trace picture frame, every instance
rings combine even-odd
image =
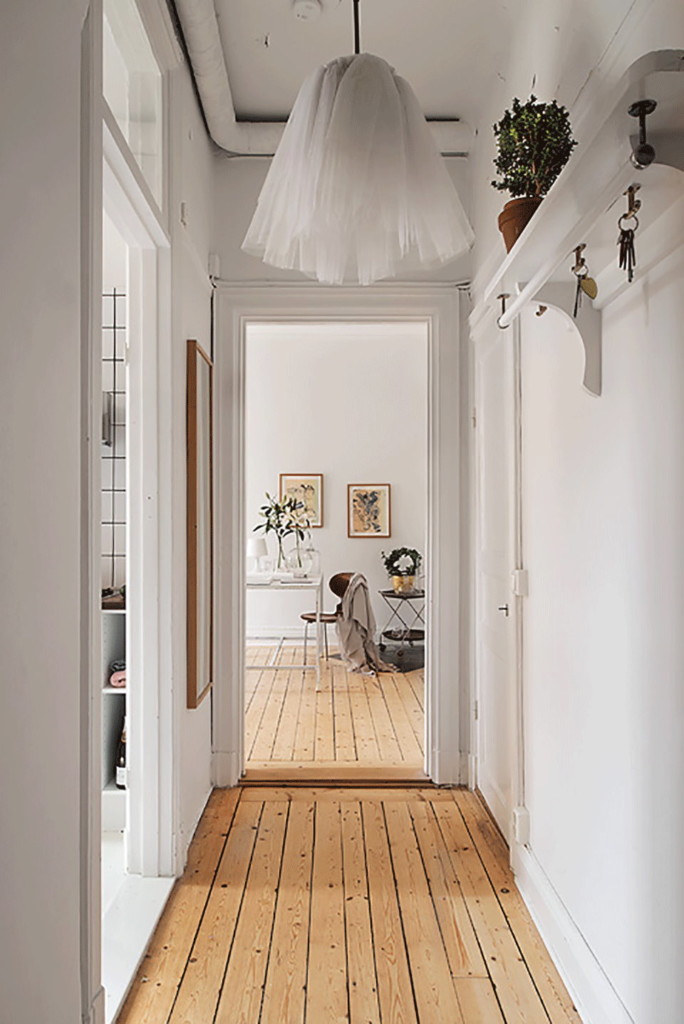
[[[280,500],[287,496],[292,496],[303,503],[312,528],[319,528],[323,526],[323,474],[279,474],[279,492]]]
[[[213,612],[213,407],[212,382],[213,366],[211,359],[195,340],[188,340],[187,345],[187,708],[196,709],[209,691],[213,683],[214,637]]]
[[[349,538],[374,538],[385,539],[391,537],[391,484],[348,484],[347,513]]]

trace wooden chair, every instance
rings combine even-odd
[[[335,596],[342,599],[351,579],[354,574],[348,572],[335,574],[329,581],[329,587]],[[340,605],[339,603],[335,613],[321,613],[320,620],[323,626],[324,632],[325,660],[329,661],[329,649],[327,628],[329,624],[335,624]],[[309,625],[317,620],[316,611],[302,613],[299,617],[305,622],[304,639],[304,664],[306,664]]]

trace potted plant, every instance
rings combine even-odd
[[[283,546],[283,542],[286,537],[295,534],[297,550],[301,565],[301,551],[299,547],[300,540],[305,538],[305,530],[309,524],[308,520],[303,516],[304,505],[291,496],[286,496],[280,501],[266,492],[267,503],[260,507],[259,514],[265,521],[255,526],[253,532],[262,531],[266,536],[271,532],[275,534],[278,545],[277,569],[282,571],[286,566],[286,558]]]
[[[568,111],[554,100],[550,103],[539,102],[533,94],[524,104],[517,98],[513,99],[512,109],[506,110],[502,119],[493,128],[498,147],[498,156],[493,163],[500,177],[492,182],[493,187],[514,197],[505,206],[497,220],[508,253],[568,160],[576,143],[572,135]]]
[[[413,591],[415,577],[421,565],[422,557],[416,549],[401,547],[393,550],[387,554],[383,550],[381,554],[384,566],[391,580],[395,593],[409,593]]]

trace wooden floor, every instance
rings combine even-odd
[[[295,766],[384,768],[389,778],[393,769],[421,773],[423,765],[424,712],[423,707],[424,671],[382,673],[376,677],[349,673],[341,661],[332,657],[322,662],[321,687],[316,693],[314,672],[294,670],[246,669],[246,710],[245,729],[247,770],[282,767],[285,774]],[[247,647],[247,664],[267,664],[275,648],[251,646]],[[303,648],[290,645],[281,650],[277,660],[285,664],[303,663]],[[309,658],[313,653],[313,644],[309,644]]]
[[[246,787],[214,791],[190,850],[188,869],[176,885],[119,1019],[119,1024],[342,1024],[578,1024],[579,1018],[512,882],[505,845],[475,795],[462,790]]]

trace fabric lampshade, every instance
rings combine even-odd
[[[339,58],[313,72],[303,83],[259,197],[257,207],[242,248],[279,268],[295,269],[323,283],[340,284],[346,281],[366,285],[400,271],[441,265],[471,247],[474,236],[454,186],[411,87],[382,59],[369,53]]]
[[[247,549],[246,551],[247,557],[254,558],[260,558],[268,554],[268,550],[265,538],[262,538],[249,537],[247,541]]]

